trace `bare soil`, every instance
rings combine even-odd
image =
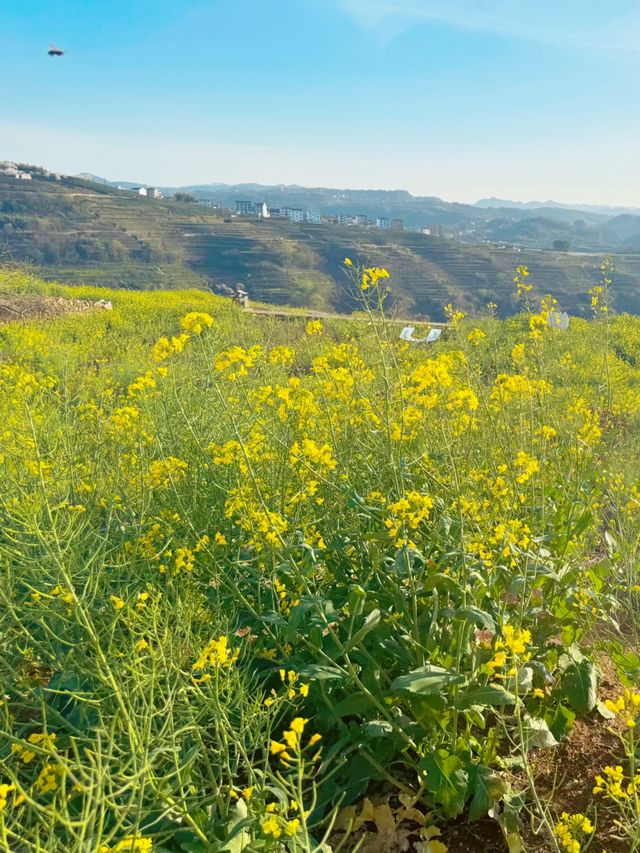
[[[0,323],[45,319],[51,319],[57,316],[70,313],[84,313],[101,307],[99,303],[87,300],[49,296],[4,294],[0,293]]]

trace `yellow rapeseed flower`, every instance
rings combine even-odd
[[[206,329],[211,327],[214,322],[213,318],[207,313],[203,312],[191,312],[182,317],[180,324],[183,332],[195,335],[199,335]]]

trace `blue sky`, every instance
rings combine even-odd
[[[359,188],[406,188],[413,192],[464,201],[490,195],[528,200],[552,198],[583,203],[640,204],[640,106],[640,0],[295,0],[42,0],[0,1],[0,70],[3,82],[0,109],[0,158],[27,160],[69,173],[91,171],[110,178],[165,185],[214,182],[292,183]],[[48,58],[46,50],[51,41],[69,52],[60,60]]]

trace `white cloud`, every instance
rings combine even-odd
[[[605,50],[639,50],[638,39],[640,32],[640,0],[538,0],[338,0],[340,6],[363,26],[383,30],[403,29],[421,22],[442,24],[456,28],[551,44]]]

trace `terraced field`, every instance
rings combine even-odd
[[[599,278],[600,257],[469,245],[407,232],[388,233],[335,226],[295,225],[287,222],[226,219],[216,211],[194,204],[142,198],[130,192],[75,179],[23,182],[0,176],[0,252],[8,260],[31,261],[43,277],[71,282],[139,289],[206,287],[216,290],[242,282],[254,300],[347,312],[353,307],[339,263],[347,256],[389,266],[397,284],[393,305],[405,314],[443,320],[442,305],[452,301],[470,313],[477,313],[494,301],[501,316],[514,312],[512,272],[520,263],[530,266],[535,294],[554,292],[567,311],[583,315],[588,309],[587,291]],[[640,313],[640,255],[616,256],[617,309]]]

